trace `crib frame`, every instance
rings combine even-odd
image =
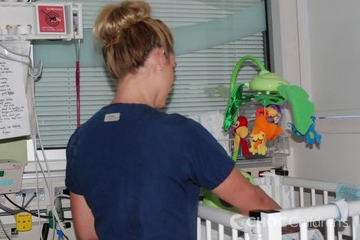
[[[266,173],[263,177],[257,178],[254,181],[283,208],[279,211],[271,211],[255,213],[256,217],[243,216],[232,212],[207,206],[200,203],[198,214],[198,240],[233,240],[237,239],[254,240],[277,240],[282,239],[282,226],[293,225],[299,224],[300,229],[300,240],[308,240],[309,227],[314,228],[318,228],[322,232],[324,239],[331,240],[353,239],[360,240],[360,201],[342,202],[342,217],[340,213],[339,205],[336,205],[335,192],[340,183],[336,183],[289,177],[279,176],[272,173]],[[344,217],[344,209],[346,209],[346,216]]]

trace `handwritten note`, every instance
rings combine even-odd
[[[6,59],[0,57],[0,139],[5,139],[29,135],[30,131],[29,116],[28,105],[25,87],[25,83],[27,74],[26,70],[27,66],[19,62]]]

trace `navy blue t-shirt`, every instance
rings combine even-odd
[[[68,143],[67,151],[66,185],[72,192],[84,196],[95,218],[95,228],[100,239],[149,240],[156,239],[189,240],[196,239],[196,222],[199,192],[200,186],[210,190],[219,185],[229,174],[234,167],[234,163],[225,151],[205,128],[196,122],[192,120],[177,114],[166,114],[143,104],[113,104],[103,108],[79,128],[74,133]]]

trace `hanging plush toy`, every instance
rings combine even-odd
[[[287,124],[291,127],[292,131],[296,136],[303,137],[305,136],[306,143],[311,145],[316,144],[320,145],[321,143],[322,136],[320,134],[319,135],[315,129],[315,116],[312,116],[311,118],[313,122],[310,126],[308,130],[303,134],[300,133],[296,128],[294,124],[290,123]]]
[[[247,118],[243,116],[239,116],[236,121],[232,128],[234,133],[234,153],[232,157],[232,158],[235,162],[237,159],[238,154],[240,145],[241,145],[242,150],[243,154],[247,157],[248,157],[252,156],[250,154],[247,140],[245,139],[248,135],[249,132],[248,127],[248,123]]]
[[[314,115],[315,111],[314,104],[309,100],[309,96],[304,89],[299,86],[294,86],[274,73],[269,72],[261,61],[253,56],[243,56],[236,64],[232,73],[230,83],[228,103],[225,112],[223,127],[223,131],[228,131],[231,126],[235,124],[239,113],[239,109],[245,104],[255,101],[259,103],[263,106],[256,114],[255,125],[251,131],[250,138],[250,153],[254,155],[256,154],[263,155],[267,155],[267,149],[266,142],[275,138],[280,135],[283,131],[278,125],[282,116],[281,110],[285,102],[290,102],[293,122],[288,124],[292,129],[293,133],[301,137],[305,137],[307,144],[320,144],[321,140],[321,136],[315,129]],[[258,75],[254,75],[250,82],[242,82],[238,85],[235,84],[241,66],[249,60],[256,64],[260,71]],[[240,148],[235,144],[234,148]],[[238,156],[233,155],[233,159]]]
[[[257,154],[262,155],[266,155],[267,151],[267,149],[266,142],[269,140],[273,140],[277,137],[283,133],[283,131],[281,127],[274,123],[269,123],[266,116],[262,114],[259,114],[255,119],[254,123],[254,127],[250,135],[250,145],[251,143],[250,151],[253,155]]]
[[[266,117],[267,117],[267,121],[271,123],[277,123],[280,121],[281,117],[281,106],[272,104],[264,108],[259,108],[257,109],[255,114],[256,116],[263,115]]]

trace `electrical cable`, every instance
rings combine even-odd
[[[65,234],[65,230],[61,223],[61,221],[56,210],[53,199],[52,182],[51,174],[49,169],[47,159],[45,155],[45,151],[41,142],[40,136],[39,139],[42,152],[44,157],[44,161],[47,167],[47,169],[50,181],[50,186],[46,179],[43,168],[42,167],[39,160],[39,156],[38,156],[37,152],[35,153],[37,161],[41,169],[44,176],[45,182],[46,185],[49,192],[50,201],[52,212],[53,213],[52,216],[54,223],[56,219],[56,221],[64,233],[64,236],[66,236]],[[38,125],[38,121],[36,119],[36,121]]]
[[[38,128],[39,130],[39,128],[37,120],[37,116],[35,106],[34,84],[37,79],[38,79],[42,72],[42,62],[41,64],[37,69],[37,73],[35,73],[33,66],[31,66],[31,70],[30,72],[30,68],[28,72],[27,85],[28,86],[29,84],[29,88],[27,90],[27,94],[29,90],[31,94],[33,115],[35,123],[36,129],[36,133],[32,133],[31,139],[33,140],[33,144],[35,155],[35,159],[37,160],[35,164],[36,180],[36,196],[40,196],[38,191],[39,187],[39,183],[38,164],[40,165],[37,156],[36,141],[35,143],[36,135],[39,134]],[[29,213],[31,214],[38,217],[38,223],[40,227],[41,225],[41,218],[45,218],[45,217],[40,214],[40,201],[38,197],[37,199],[37,214]],[[41,168],[44,178],[45,183],[49,190],[49,188],[47,182],[47,177],[46,179],[45,174],[42,168]],[[30,61],[32,65],[32,48],[30,48],[29,53]],[[41,229],[39,228],[38,230],[40,237],[41,238],[42,238]],[[49,193],[51,194],[50,190]],[[48,219],[47,215],[46,217]]]
[[[60,199],[70,199],[70,196],[65,194],[58,194],[56,197],[55,195],[54,204],[59,197],[60,201],[62,200]],[[63,220],[66,221],[72,221],[72,218],[64,218],[63,216]]]
[[[19,209],[25,212],[29,213],[33,216],[41,218],[49,219],[49,216],[39,215],[20,206],[14,202],[5,194],[2,195],[13,205]],[[21,211],[14,211],[14,214],[13,212],[13,211],[8,212],[7,210],[8,214],[9,213],[13,214],[13,215],[19,212]],[[0,204],[0,208],[5,207],[4,205]]]
[[[50,187],[48,182],[46,179],[45,173],[42,167],[39,158],[40,160],[36,150],[35,154],[37,162],[41,169],[41,171],[44,177],[45,183],[49,192],[50,201],[52,213],[53,213],[52,216],[53,220],[57,220],[55,221],[59,223],[60,228],[62,227],[60,223],[62,223],[61,222],[56,210],[53,199],[52,182],[52,180],[50,170],[43,146],[42,142],[41,141],[40,133],[38,131],[38,141],[39,139],[41,149],[44,157],[44,161],[47,168],[48,176],[48,177],[50,180]],[[38,127],[38,122],[36,117],[36,122]]]
[[[17,211],[13,209],[9,208],[4,205],[0,203],[0,209],[1,209],[6,212],[10,214],[14,215],[20,211]]]
[[[38,195],[39,179],[38,166],[39,165],[35,164],[35,168],[36,184],[36,194]],[[37,215],[40,216],[40,207],[39,207],[40,205],[39,198],[37,198],[37,207],[38,205],[37,211]],[[38,230],[40,235],[40,240],[45,240],[43,239],[42,238],[42,231],[41,233],[39,228]],[[40,227],[41,225],[41,218],[38,218],[38,223]],[[38,151],[35,149],[36,147],[36,145],[34,144],[34,151]],[[35,104],[34,106],[34,112],[35,110]],[[34,80],[35,82],[35,79]]]
[[[41,236],[40,240],[47,240],[49,232],[50,225],[49,224],[49,223],[44,223],[41,231]]]
[[[25,201],[26,196],[27,195],[23,193],[22,196],[22,202],[21,207],[25,208],[24,207]]]
[[[53,191],[53,187],[51,174],[49,165],[47,159],[44,147],[39,129],[39,123],[37,118],[37,114],[34,114],[35,121],[37,132],[37,139],[39,142],[40,148],[42,153],[48,176],[48,177],[45,176],[45,172],[40,162],[40,160],[39,156],[37,152],[35,137],[32,138],[33,142],[35,157],[36,162],[40,168],[41,170],[42,175],[43,175],[46,187],[48,189],[51,207],[53,220],[57,222],[59,226],[64,233],[64,237],[65,236],[65,230],[61,223],[61,221],[57,213],[54,203],[53,196],[54,196]],[[33,97],[33,106],[35,106],[35,100]],[[34,112],[36,112],[35,107],[34,108]]]
[[[52,179],[50,169],[46,155],[39,128],[39,123],[36,112],[35,105],[35,97],[34,94],[32,98],[33,102],[33,105],[32,103],[33,108],[35,125],[36,125],[36,132],[35,136],[32,136],[32,138],[36,163],[36,167],[39,166],[44,179],[45,184],[49,194],[50,201],[52,213],[53,213],[52,216],[54,223],[56,219],[56,221],[64,234],[64,237],[67,238],[65,234],[66,231],[62,225],[54,204],[54,197]],[[38,153],[36,140],[38,140],[40,149],[43,156],[43,162],[45,163],[46,171],[48,175],[46,178],[45,173],[45,172],[40,160]],[[77,58],[78,58],[80,50],[78,48],[77,53]],[[38,207],[38,211],[39,209],[41,207]],[[36,80],[34,77],[34,81]],[[37,179],[38,181],[38,177],[37,175]],[[41,216],[40,214],[37,215]]]
[[[37,164],[35,164],[35,168],[36,180],[36,195],[38,195],[39,179],[38,168]],[[38,206],[37,210],[37,214],[40,215],[40,205],[39,198],[37,198],[37,206]],[[41,233],[39,228],[38,231],[40,235],[40,240],[44,240],[43,238],[43,234],[42,230]],[[40,227],[41,225],[41,218],[38,218],[38,223]]]
[[[70,196],[69,196],[65,194],[58,194],[55,198],[55,200],[58,198],[70,199]]]
[[[33,196],[29,199],[25,205],[22,205],[23,208],[26,208],[37,195],[38,194],[33,194]],[[25,199],[25,197],[23,196],[24,201]]]
[[[1,220],[1,217],[0,219],[0,224],[3,231],[5,235],[8,240],[11,240],[11,238],[6,231]]]
[[[25,211],[33,215],[32,213],[25,209],[31,202],[35,197],[36,196],[35,194],[25,203],[26,194],[22,194],[23,199],[22,201],[22,205],[20,206],[16,204],[10,199],[9,199],[7,195],[3,194],[4,197],[11,203],[19,209],[20,210],[14,210],[5,206],[6,205],[0,204],[0,209],[4,210],[4,211],[13,215],[14,215],[22,211]],[[40,215],[36,215],[34,216],[38,216]]]
[[[56,233],[55,229],[54,231],[51,232],[53,232],[52,239],[53,240],[55,240]]]

